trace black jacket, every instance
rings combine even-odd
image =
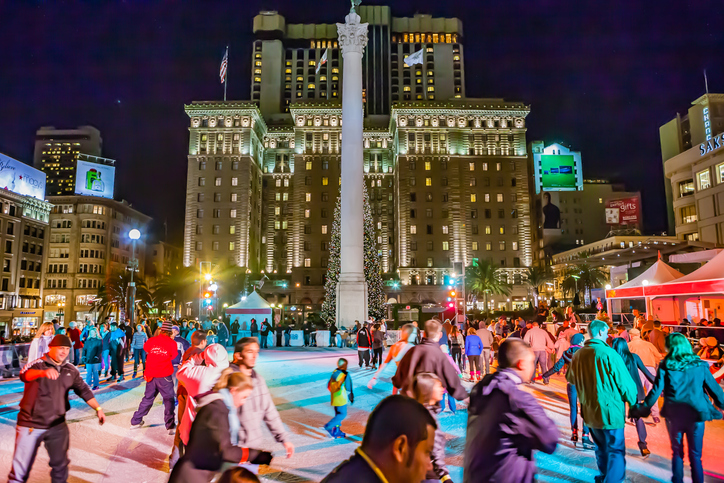
[[[256,321],[253,321],[250,326],[250,330],[252,334],[257,333],[258,333],[259,329],[258,325]]]
[[[343,462],[321,481],[321,483],[383,483],[366,461],[356,452],[351,458]]]
[[[95,338],[88,338],[85,343],[83,351],[83,357],[86,364],[95,364],[101,362],[102,346],[102,339],[93,337]]]
[[[237,320],[235,320],[231,325],[230,330],[231,334],[238,334],[240,326]]]
[[[231,444],[229,422],[229,411],[222,399],[216,399],[200,407],[190,430],[189,441],[184,455],[175,466],[168,483],[192,483],[209,481],[209,472],[217,472],[222,468],[222,464],[226,462],[239,464],[245,457],[251,462],[259,452],[254,450],[248,450]]]
[[[396,373],[392,378],[393,386],[404,391],[409,389],[416,374],[423,372],[433,373],[440,379],[445,389],[457,400],[462,400],[468,397],[468,393],[462,385],[458,376],[456,368],[442,351],[438,343],[425,339],[418,345],[410,349],[401,360]]]
[[[68,393],[71,389],[80,397],[86,401],[94,398],[93,392],[83,380],[77,368],[71,364],[66,362],[59,365],[55,364],[47,354],[42,358],[37,360],[33,363],[26,366],[20,373],[20,380],[25,383],[25,387],[17,421],[18,426],[46,429],[61,424],[65,421],[65,414],[70,408]],[[28,382],[26,378],[27,371],[31,369],[44,370],[54,367],[59,373],[59,377],[55,380],[43,377]]]

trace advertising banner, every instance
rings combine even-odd
[[[115,167],[108,165],[78,160],[77,165],[76,174],[75,193],[81,195],[102,197],[112,199],[114,194],[114,185]]]
[[[607,200],[605,209],[606,219],[606,224],[611,225],[623,225],[638,226],[640,223],[640,197],[631,197],[619,199]]]
[[[21,195],[34,197],[41,200],[45,200],[46,174],[21,162],[0,153],[0,187]]]
[[[541,186],[543,190],[559,188],[575,190],[577,185],[577,177],[575,171],[576,161],[573,155],[546,155],[544,154],[540,156],[540,168],[542,172],[541,181]]]

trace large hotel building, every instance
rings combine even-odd
[[[489,259],[505,269],[514,293],[494,303],[496,309],[528,307],[528,291],[521,272],[533,262],[532,227],[525,120],[530,108],[521,102],[465,98],[462,21],[419,15],[409,18],[392,18],[389,6],[363,6],[358,9],[363,22],[369,22],[369,41],[363,59],[363,82],[365,106],[364,167],[382,269],[388,277],[399,277],[401,287],[387,286],[388,297],[400,303],[442,302],[444,275],[454,272],[454,263],[471,264],[474,258]],[[342,58],[335,25],[290,25],[277,12],[261,12],[253,21],[251,99],[247,101],[202,101],[185,106],[189,119],[189,151],[183,263],[195,267],[230,264],[269,274],[277,302],[306,306],[309,311],[322,301],[335,204],[339,194],[340,179]],[[407,67],[403,58],[422,49],[423,63]],[[326,50],[328,62],[317,68]]]

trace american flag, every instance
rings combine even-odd
[[[227,69],[228,61],[228,46],[226,50],[226,51],[221,63],[220,68],[220,80],[222,84],[225,83]]]

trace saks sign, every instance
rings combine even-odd
[[[724,146],[724,133],[714,137],[706,142],[700,144],[699,149],[700,147],[700,156],[704,156],[704,155],[713,151],[717,150],[723,146]]]

